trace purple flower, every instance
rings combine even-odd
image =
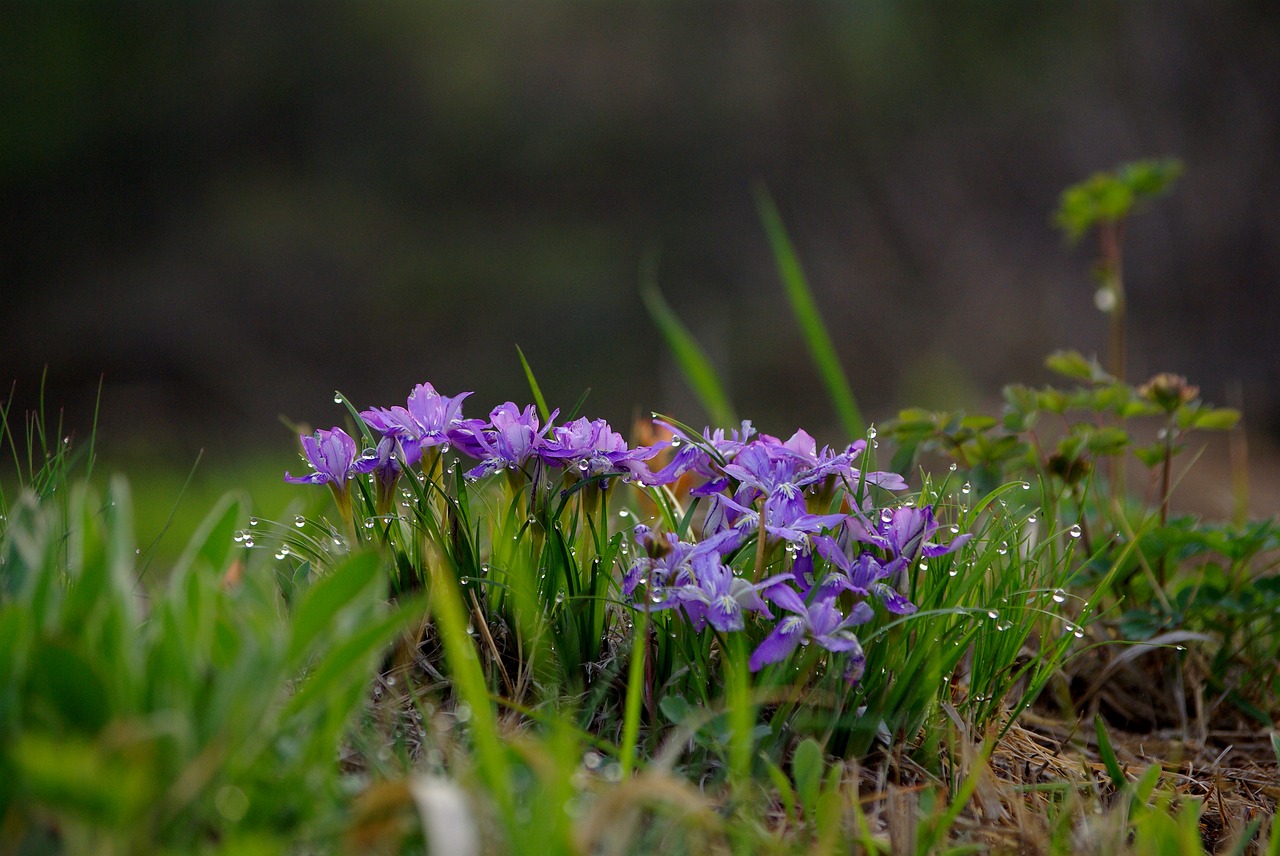
[[[644,463],[659,451],[651,446],[629,449],[622,435],[612,429],[605,420],[581,418],[555,429],[551,439],[540,453],[543,460],[576,469],[582,478],[610,474],[624,474],[625,478],[643,482],[652,475]]]
[[[633,538],[646,554],[635,561],[624,577],[622,591],[629,596],[642,582],[663,601],[662,589],[669,585],[678,586],[694,582],[693,562],[696,556],[707,554],[720,558],[732,552],[743,542],[744,534],[734,530],[722,532],[697,543],[681,542],[673,532],[659,535],[646,525],[640,524],[633,529]]]
[[[889,612],[899,615],[913,614],[918,609],[906,597],[884,581],[895,573],[898,565],[892,562],[890,566],[883,565],[868,551],[862,552],[852,560],[836,540],[828,536],[815,536],[812,545],[821,556],[833,564],[816,586],[818,599],[837,596],[845,590],[864,597],[874,595],[878,597]]]
[[[424,448],[448,445],[452,440],[452,435],[464,424],[461,415],[462,402],[472,392],[465,392],[453,397],[441,396],[429,382],[416,386],[407,399],[407,407],[375,408],[361,412],[361,416],[374,429],[385,435],[393,435],[400,441],[406,463],[413,467],[420,459]]]
[[[313,435],[300,435],[304,456],[315,472],[296,477],[286,472],[284,481],[296,484],[329,484],[339,486],[345,490],[345,483],[352,473],[357,451],[357,443],[344,431],[337,426],[329,430],[318,429]]]
[[[677,450],[671,462],[665,467],[647,478],[646,484],[661,485],[672,483],[691,470],[713,481],[721,475],[719,471],[720,461],[732,461],[755,432],[750,422],[743,420],[740,429],[731,430],[726,437],[725,429],[705,429],[700,442],[692,441],[681,429],[664,422],[659,422],[673,432],[673,439],[668,443],[655,445],[654,450],[670,447]]]
[[[534,406],[528,406],[522,411],[512,402],[506,402],[491,411],[489,424],[464,424],[459,431],[459,445],[481,460],[480,464],[466,473],[466,478],[473,479],[504,470],[523,469],[530,460],[540,461],[542,452],[548,447],[546,436],[558,411],[553,412],[547,425],[542,428]]]
[[[317,430],[313,435],[299,435],[305,458],[315,471],[310,474],[296,477],[286,472],[285,481],[296,484],[327,484],[332,492],[340,514],[350,531],[354,533],[349,479],[357,472],[355,463],[357,450],[357,443],[339,427],[328,430]]]
[[[790,579],[791,574],[780,574],[755,584],[735,575],[730,567],[724,564],[715,552],[700,552],[690,557],[690,580],[667,591],[667,602],[679,602],[683,608],[694,630],[699,631],[708,623],[720,632],[734,632],[744,629],[744,612],[757,612],[769,618],[773,617],[759,592],[763,589]]]
[[[927,540],[936,533],[940,526],[935,520],[931,505],[918,508],[905,506],[891,511],[887,509],[880,513],[876,527],[872,529],[862,521],[850,518],[849,534],[856,540],[872,544],[886,551],[891,562],[900,563],[908,566],[920,558],[932,558],[952,552],[972,538],[971,532],[959,535],[946,545],[938,545]]]
[[[850,666],[846,670],[846,679],[859,675],[865,659],[860,642],[850,629],[871,619],[873,610],[863,601],[856,603],[847,617],[841,615],[832,598],[819,598],[809,605],[788,585],[775,585],[766,592],[766,596],[776,605],[792,613],[781,620],[751,655],[748,665],[752,671],[758,671],[767,665],[782,661],[792,654],[797,647],[812,641],[831,652],[850,654]]]

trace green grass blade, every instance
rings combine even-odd
[[[1122,790],[1127,786],[1128,781],[1119,763],[1113,748],[1104,722],[1101,715],[1095,715],[1095,727],[1098,744],[1099,754],[1113,784],[1118,790]]]
[[[517,352],[541,418],[545,424],[550,418],[550,411],[539,385],[528,361],[519,345],[516,345]]]
[[[664,337],[688,383],[713,422],[722,426],[735,425],[737,421],[732,405],[709,358],[693,336],[676,315],[664,298],[653,279],[651,274],[647,274],[641,290],[641,295],[650,316]]]
[[[821,319],[806,278],[775,205],[767,191],[761,186],[756,189],[757,207],[772,248],[776,263],[792,309],[818,371],[837,412],[844,429],[850,437],[861,437],[865,432],[866,426],[828,332]]]

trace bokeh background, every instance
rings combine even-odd
[[[589,387],[585,412],[623,424],[652,409],[704,421],[638,298],[642,261],[656,254],[659,286],[720,367],[739,411],[776,434],[801,426],[835,443],[835,420],[786,308],[751,193],[759,181],[776,197],[866,415],[882,420],[906,405],[978,407],[994,402],[1003,383],[1048,381],[1041,360],[1053,348],[1105,349],[1105,318],[1092,306],[1092,244],[1069,248],[1050,221],[1062,187],[1136,157],[1177,155],[1187,168],[1174,193],[1131,222],[1127,245],[1131,380],[1165,369],[1187,374],[1214,403],[1242,403],[1257,449],[1280,429],[1280,3],[1138,3],[4,3],[0,40],[0,370],[20,411],[40,391],[82,435],[89,427],[101,379],[100,449],[184,471],[203,448],[207,468],[295,460],[286,421],[326,426],[342,421],[335,388],[361,406],[400,403],[414,383],[430,379],[445,394],[475,389],[467,413],[479,416],[504,399],[529,400],[515,345],[522,346],[553,403],[569,406]]]

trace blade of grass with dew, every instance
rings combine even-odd
[[[835,407],[844,429],[850,437],[860,437],[866,432],[866,424],[858,407],[847,377],[840,363],[829,334],[821,319],[806,278],[772,198],[763,186],[756,186],[757,207],[769,240],[781,278],[794,314],[803,334],[811,356]]]
[[[539,413],[544,423],[550,419],[550,411],[542,392],[529,363],[521,348],[516,344],[516,349]]]
[[[641,295],[649,315],[661,332],[687,381],[713,422],[720,425],[732,425],[737,423],[734,409],[706,353],[668,304],[652,278],[652,274],[648,274],[642,286]]]

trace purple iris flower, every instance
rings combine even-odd
[[[633,538],[646,554],[635,561],[624,576],[622,588],[624,594],[630,595],[642,582],[663,601],[662,591],[667,585],[678,586],[692,583],[694,579],[693,560],[700,555],[712,555],[719,559],[735,550],[744,541],[744,533],[734,530],[722,532],[696,543],[681,542],[673,532],[659,535],[646,525],[640,524],[633,529]]]
[[[692,441],[681,429],[664,422],[658,422],[673,432],[673,439],[665,445],[659,444],[654,446],[655,451],[669,447],[677,450],[671,462],[659,471],[650,475],[646,483],[656,485],[672,484],[687,472],[693,471],[713,481],[721,477],[719,463],[707,449],[714,450],[719,459],[727,462],[733,460],[755,432],[750,422],[744,420],[739,429],[733,429],[726,435],[725,429],[705,429],[700,442]],[[722,490],[723,486],[714,489]]]
[[[583,478],[611,474],[623,474],[625,479],[643,482],[652,476],[644,463],[658,452],[657,447],[640,447],[630,450],[621,434],[613,430],[605,420],[580,418],[557,428],[541,453],[544,460],[576,469]]]
[[[791,579],[791,574],[780,574],[754,584],[738,576],[713,552],[699,552],[690,558],[691,573],[689,582],[668,589],[666,603],[677,603],[682,606],[693,629],[700,632],[708,622],[720,632],[734,632],[744,629],[744,612],[757,612],[768,618],[773,617],[759,591]]]
[[[540,463],[542,454],[548,447],[547,434],[558,411],[553,412],[547,425],[540,428],[540,422],[535,407],[531,404],[522,411],[512,402],[507,402],[491,410],[489,424],[463,424],[458,433],[460,446],[481,460],[481,464],[465,473],[468,480],[505,470],[523,469],[531,460]]]
[[[955,551],[972,537],[971,533],[960,534],[945,545],[939,545],[928,541],[941,526],[935,520],[931,506],[917,507],[905,506],[891,511],[886,509],[879,515],[875,528],[868,527],[864,521],[851,517],[848,530],[853,539],[876,546],[886,551],[892,564],[899,563],[908,566],[920,558],[932,558]]]
[[[878,561],[869,551],[864,551],[852,559],[833,537],[820,535],[813,538],[813,546],[819,554],[833,565],[816,585],[818,599],[835,597],[845,590],[864,597],[872,595],[878,597],[889,612],[898,615],[914,614],[918,609],[907,598],[885,581],[895,573],[897,566],[893,564],[887,566]]]
[[[841,615],[832,598],[821,598],[808,605],[789,585],[775,585],[766,592],[768,599],[778,606],[792,613],[782,619],[751,655],[748,665],[752,671],[758,671],[767,665],[782,661],[792,654],[797,647],[811,641],[834,653],[850,654],[850,662],[846,672],[846,680],[856,680],[865,664],[865,656],[859,641],[850,628],[869,621],[873,615],[871,608],[863,600],[854,605],[847,617]]]
[[[295,484],[329,484],[345,489],[346,480],[351,476],[357,453],[357,444],[342,428],[336,427],[329,430],[319,429],[311,435],[299,435],[304,456],[315,472],[296,477],[286,472],[284,481]]]
[[[421,458],[423,449],[449,445],[453,440],[453,436],[464,423],[461,416],[462,401],[473,393],[465,392],[453,397],[441,396],[429,382],[416,386],[407,399],[407,407],[375,408],[361,412],[361,416],[374,429],[385,435],[393,435],[400,441],[406,463],[413,467]]]

